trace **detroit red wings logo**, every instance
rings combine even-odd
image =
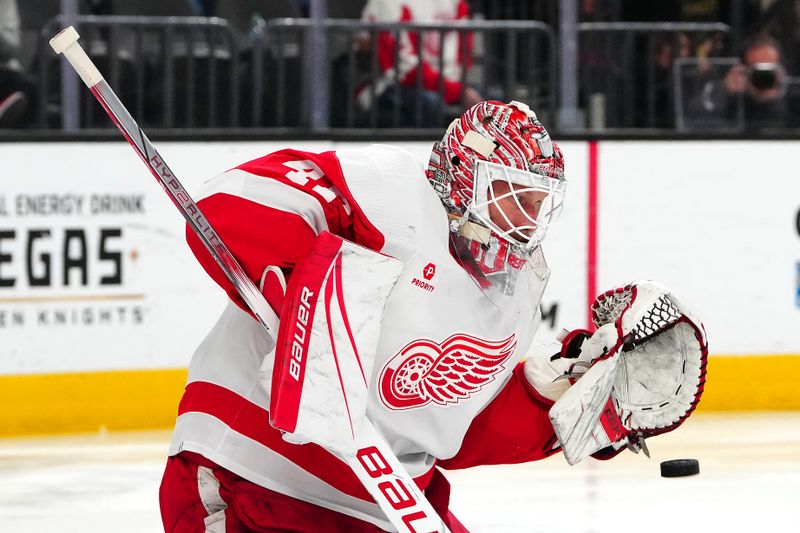
[[[384,404],[392,410],[412,409],[432,403],[443,406],[465,400],[494,380],[496,375],[504,369],[504,363],[513,352],[516,345],[515,335],[499,341],[489,341],[465,334],[455,334],[439,344],[432,340],[422,339],[411,342],[389,360],[381,371],[379,393]]]

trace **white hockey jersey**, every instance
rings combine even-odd
[[[327,231],[402,261],[405,267],[386,303],[371,384],[368,414],[412,477],[425,489],[437,465],[444,468],[527,461],[552,454],[554,435],[546,414],[550,404],[529,386],[518,363],[535,334],[537,313],[490,299],[451,255],[446,212],[426,179],[422,164],[406,151],[386,145],[318,154],[286,150],[246,163],[209,181],[198,205],[254,280],[268,264],[279,266],[290,276],[292,267],[307,253],[316,234]],[[194,355],[169,454],[190,450],[263,487],[371,522],[387,530],[394,529],[346,465],[315,444],[296,446],[283,441],[279,432],[268,425],[274,347],[258,323],[246,312],[238,295],[200,243],[188,232],[189,244],[206,270],[233,299]]]

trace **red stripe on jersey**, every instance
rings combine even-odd
[[[521,362],[515,369],[510,379],[494,399],[473,420],[463,440],[459,452],[452,458],[437,462],[438,466],[447,469],[456,469],[482,465],[499,464],[512,464],[542,459],[554,453],[552,448],[555,435],[547,413],[554,403],[541,397],[529,383],[524,374],[524,366]]]
[[[237,259],[251,280],[259,281],[266,266],[270,265],[290,269],[308,253],[316,236],[315,232],[300,215],[266,206],[250,200],[224,193],[218,193],[197,202],[200,208],[221,239]],[[186,237],[187,243],[201,265],[217,284],[221,286],[238,306],[250,314],[250,311],[235,288],[196,234],[187,226]]]
[[[179,415],[189,412],[200,412],[216,417],[233,430],[263,445],[284,457],[304,470],[324,481],[347,495],[369,502],[374,501],[347,465],[316,444],[294,445],[283,441],[280,431],[269,426],[269,414],[267,410],[256,405],[226,388],[207,382],[191,382],[187,386],[179,407]]]
[[[373,504],[375,502],[349,467],[344,463],[321,447],[312,443],[301,445],[289,444],[282,439],[280,431],[269,426],[269,412],[226,388],[212,383],[199,381],[189,383],[179,405],[179,416],[185,413],[196,412],[207,414],[220,420],[234,431],[259,443],[287,459],[302,469],[347,495]],[[427,472],[413,480],[424,491],[434,473],[433,467]]]
[[[308,193],[318,199],[324,210],[330,232],[375,251],[379,251],[384,247],[385,237],[368,219],[349,189],[338,158],[335,151],[316,153],[285,149],[245,163],[236,168],[259,176],[271,178]],[[307,173],[304,178],[295,174],[296,170],[285,164],[294,161],[311,161],[322,171],[323,175],[315,178],[312,173]],[[345,200],[352,212],[348,214],[341,200],[328,201],[319,191],[325,192],[325,190],[331,191]],[[298,181],[307,181],[302,186]],[[295,179],[289,178],[290,173]]]
[[[219,192],[199,201],[198,205],[209,222],[252,280],[259,280],[265,268],[271,265],[278,266],[288,273],[298,261],[307,255],[316,236],[315,230],[297,213],[269,207],[254,201],[227,193]],[[350,192],[335,152],[327,152],[320,154],[290,150],[282,150],[242,164],[238,168],[260,178],[270,179],[307,194],[320,203],[330,232],[375,251],[380,251],[385,243],[384,235],[371,223]],[[186,237],[191,250],[206,271],[240,308],[250,313],[240,296],[192,229],[187,226]],[[297,164],[287,167],[286,163],[312,161],[321,172],[297,170]]]

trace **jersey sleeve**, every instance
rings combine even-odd
[[[539,395],[529,384],[524,374],[521,362],[515,369],[509,381],[489,405],[474,419],[467,432],[458,453],[452,458],[437,462],[438,466],[447,469],[456,469],[482,465],[520,463],[545,458],[557,452],[554,448],[556,437],[548,416],[548,412],[553,403]]]
[[[288,277],[295,264],[308,253],[317,234],[324,230],[353,240],[353,212],[349,200],[335,183],[344,183],[339,164],[334,152],[316,154],[291,150],[283,150],[243,164],[208,181],[205,185],[197,204],[221,239],[240,263],[250,279],[257,283],[265,267],[272,265],[280,267]],[[190,248],[202,266],[217,284],[221,286],[235,303],[249,313],[248,308],[231,283],[196,234],[187,226],[186,237]]]

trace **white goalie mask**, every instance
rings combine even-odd
[[[477,161],[475,167],[475,176],[473,190],[473,199],[466,209],[466,216],[489,228],[496,237],[508,241],[522,256],[538,247],[545,235],[547,228],[560,214],[567,182],[531,172],[486,161]]]
[[[492,285],[508,296],[515,292],[522,273],[537,270],[537,278],[546,280],[546,267],[540,246],[548,228],[561,211],[566,187],[564,176],[563,156],[533,112],[524,103],[487,101],[474,106],[451,124],[442,140],[434,145],[427,174],[429,180],[443,202],[451,221],[451,237],[461,264],[472,262],[474,275],[482,287]]]
[[[475,167],[472,201],[467,204],[464,214],[452,222],[452,234],[454,238],[463,237],[467,241],[455,249],[467,247],[471,259],[475,262],[480,273],[476,276],[488,282],[503,294],[527,293],[537,307],[550,274],[540,246],[549,224],[555,220],[562,209],[566,182],[531,172],[485,161],[477,161]],[[461,255],[462,263],[466,258]]]

